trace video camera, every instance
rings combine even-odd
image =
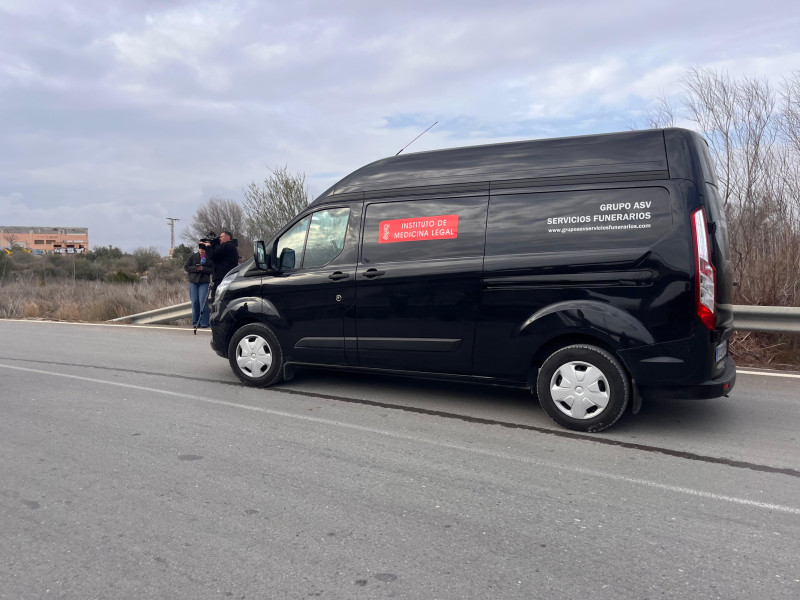
[[[215,232],[209,230],[205,237],[200,238],[199,244],[207,248],[212,245],[219,243],[219,239]]]

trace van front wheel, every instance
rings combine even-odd
[[[605,350],[591,345],[571,345],[560,349],[547,358],[539,371],[537,382],[537,391],[540,403],[549,417],[562,426],[574,430],[590,432],[600,431],[613,425],[625,411],[630,397],[630,384],[628,376],[618,360]]]
[[[242,327],[236,331],[231,340],[228,349],[228,357],[230,365],[235,375],[243,382],[248,385],[261,387],[271,385],[279,381],[282,375],[282,351],[276,336],[267,325],[260,323],[252,323]]]

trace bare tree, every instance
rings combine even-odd
[[[784,80],[781,96],[783,103],[781,108],[780,127],[782,133],[790,144],[793,146],[795,152],[800,154],[800,71],[794,71],[791,78]]]
[[[743,304],[800,306],[800,71],[795,71],[775,90],[767,80],[747,77],[735,79],[723,71],[694,68],[682,79],[686,89],[682,103],[683,115],[708,141],[719,181],[719,191],[724,201],[735,279],[740,284],[734,290],[734,302]],[[796,339],[747,334],[737,338],[737,352],[756,360],[769,362],[783,353],[785,362],[795,362],[800,346]],[[644,115],[648,127],[662,127],[674,124],[677,113],[662,94],[651,111]]]
[[[645,117],[648,127],[652,129],[670,127],[675,127],[677,120],[679,110],[679,106],[661,90],[652,108],[645,113]]]
[[[13,249],[19,247],[18,240],[19,239],[16,234],[10,233],[6,233],[4,237],[6,241],[7,247]]]
[[[740,283],[737,292],[740,302],[751,304],[798,304],[800,287],[800,224],[798,220],[800,181],[800,134],[800,75],[796,73],[784,83],[778,96],[767,81],[751,78],[731,79],[726,73],[693,68],[684,80],[689,92],[685,104],[691,117],[708,141],[715,160],[728,218],[735,276]]]
[[[232,200],[218,197],[211,197],[206,204],[198,209],[187,229],[183,232],[181,237],[193,247],[201,239],[206,237],[212,232],[217,235],[224,230],[230,231],[234,239],[246,232],[244,212],[240,204]]]
[[[288,167],[277,169],[270,169],[270,175],[264,180],[262,188],[254,180],[243,191],[245,197],[244,204],[246,215],[247,232],[250,238],[268,240],[285,224],[308,205],[310,198],[305,182],[305,174],[289,174]]]

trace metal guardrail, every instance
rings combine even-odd
[[[781,333],[800,333],[800,307],[784,307],[733,305],[735,328],[740,331],[747,331]],[[113,319],[109,322],[129,322],[135,324],[153,324],[164,323],[181,319],[192,319],[191,303],[188,302],[155,310]]]
[[[169,322],[181,319],[192,318],[191,302],[187,302],[180,304],[166,307],[154,310],[136,314],[112,319],[108,322],[128,322],[134,324],[156,324]]]
[[[800,307],[749,306],[745,305],[733,305],[735,328],[740,331],[750,331],[780,333],[800,333]]]

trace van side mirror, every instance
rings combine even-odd
[[[262,240],[254,241],[254,260],[258,269],[265,271],[269,270],[270,265],[269,262],[269,256],[267,253],[265,244]]]
[[[280,254],[279,263],[279,267],[281,271],[286,270],[290,270],[295,268],[295,251],[290,248],[284,248]]]

